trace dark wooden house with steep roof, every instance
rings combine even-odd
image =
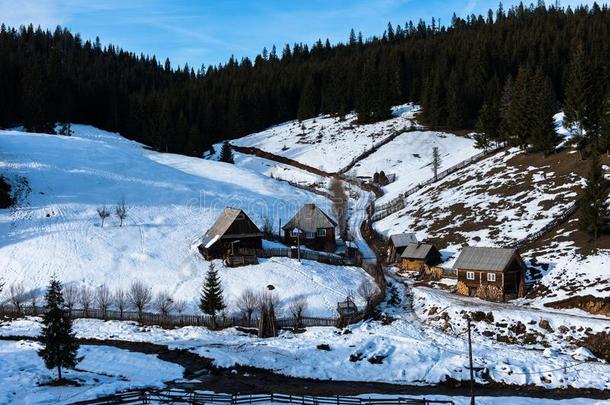
[[[461,290],[458,286],[458,293],[499,301],[525,296],[525,276],[526,266],[516,249],[484,247],[472,247],[466,246],[463,250],[453,266],[457,273],[458,285],[461,283],[466,288]]]
[[[418,241],[414,233],[402,233],[398,234],[390,235],[388,243],[388,257],[387,259],[388,263],[395,263],[400,262],[400,256],[403,252],[407,245],[413,243],[417,243]]]
[[[405,246],[400,256],[400,266],[403,270],[414,271],[421,271],[425,270],[426,266],[433,267],[441,262],[441,256],[439,251],[434,245],[418,242],[415,243],[410,243]]]
[[[263,234],[253,221],[247,216],[243,210],[236,208],[225,208],[214,224],[208,230],[202,239],[199,249],[203,256],[208,260],[220,258],[225,258],[237,249],[241,248],[262,249],[262,240]]]
[[[305,204],[282,228],[284,232],[284,242],[289,245],[295,245],[299,243],[312,249],[330,252],[334,252],[336,249],[335,230],[337,223],[319,208],[314,204]]]

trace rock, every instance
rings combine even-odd
[[[554,331],[554,330],[550,325],[549,321],[545,319],[541,319],[539,323],[539,327],[551,333],[555,332]]]

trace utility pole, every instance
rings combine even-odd
[[[474,386],[474,377],[473,362],[472,351],[471,328],[471,321],[469,315],[467,319],[468,335],[469,360],[470,380],[470,394],[471,398],[470,401],[470,405],[475,405]]]

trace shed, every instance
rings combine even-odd
[[[236,249],[241,248],[258,249],[262,249],[262,240],[263,234],[259,229],[243,210],[236,208],[225,208],[214,224],[208,230],[203,237],[199,246],[200,251],[207,260],[218,258],[223,258],[229,255],[235,254]]]
[[[330,252],[336,251],[335,229],[337,224],[334,220],[318,207],[314,204],[305,204],[282,228],[284,231],[284,240],[287,245],[295,245],[299,243],[315,250],[320,250]]]
[[[525,292],[525,286],[524,282],[526,266],[515,248],[473,247],[465,246],[460,254],[454,265],[457,276],[459,287],[458,292],[464,294],[497,301],[524,296]]]
[[[402,233],[400,234],[396,234],[390,235],[389,239],[388,254],[388,263],[395,263],[399,261],[401,255],[408,244],[418,242],[416,235],[413,233]]]
[[[415,243],[410,243],[405,246],[400,257],[400,267],[405,270],[412,271],[423,271],[426,266],[434,266],[440,263],[441,259],[440,251],[434,246],[435,245],[417,242]]]

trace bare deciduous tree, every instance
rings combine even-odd
[[[71,284],[70,285],[66,285],[63,292],[65,305],[68,310],[69,315],[71,315],[73,309],[79,298],[78,290],[75,285]]]
[[[329,189],[331,196],[333,211],[338,221],[339,231],[342,238],[346,240],[347,232],[347,219],[348,197],[343,181],[332,177],[329,184]]]
[[[245,289],[242,293],[238,298],[236,302],[236,307],[240,310],[247,320],[249,324],[252,320],[252,316],[258,304],[258,300],[253,290],[249,289]]]
[[[97,288],[95,295],[95,302],[99,310],[101,310],[103,318],[107,320],[107,313],[110,306],[111,301],[112,297],[110,290],[106,284],[104,284]]]
[[[101,220],[101,227],[103,228],[106,217],[107,219],[110,215],[110,211],[105,207],[107,206],[102,206],[104,207],[97,208],[97,213]]]
[[[144,283],[140,281],[136,281],[131,284],[128,294],[129,299],[138,312],[138,317],[141,322],[144,309],[152,302],[152,293],[149,287]]]
[[[363,280],[358,287],[357,292],[366,303],[366,310],[369,311],[371,310],[372,300],[376,292],[376,290],[372,283],[368,282],[367,280]]]
[[[127,216],[127,213],[128,209],[124,197],[117,205],[115,209],[115,215],[119,218],[120,222],[120,226],[121,228],[124,221]]]
[[[38,297],[37,293],[35,289],[33,289],[29,291],[28,296],[29,301],[33,311],[33,315],[37,315],[38,311],[38,307],[37,305],[38,301]]]
[[[174,308],[174,301],[171,295],[167,291],[163,291],[158,293],[155,298],[153,304],[155,308],[161,315],[163,319],[167,319],[167,318],[170,313]]]
[[[95,296],[93,291],[87,286],[82,286],[79,292],[78,297],[78,302],[82,308],[84,317],[89,317],[91,306],[93,304]]]
[[[123,289],[119,288],[119,289],[115,291],[112,298],[114,302],[114,304],[119,311],[120,317],[122,320],[124,311],[127,307],[129,302],[129,298],[127,293]]]
[[[187,306],[187,302],[184,300],[180,299],[176,299],[174,302],[173,309],[174,312],[180,315],[185,310]]]
[[[22,313],[23,305],[27,300],[28,298],[25,292],[24,284],[20,283],[14,283],[9,286],[10,301],[13,306],[18,313]]]
[[[289,306],[289,310],[293,317],[295,318],[296,322],[295,328],[297,329],[302,328],[303,319],[308,306],[307,299],[303,296],[298,296],[291,302]]]

